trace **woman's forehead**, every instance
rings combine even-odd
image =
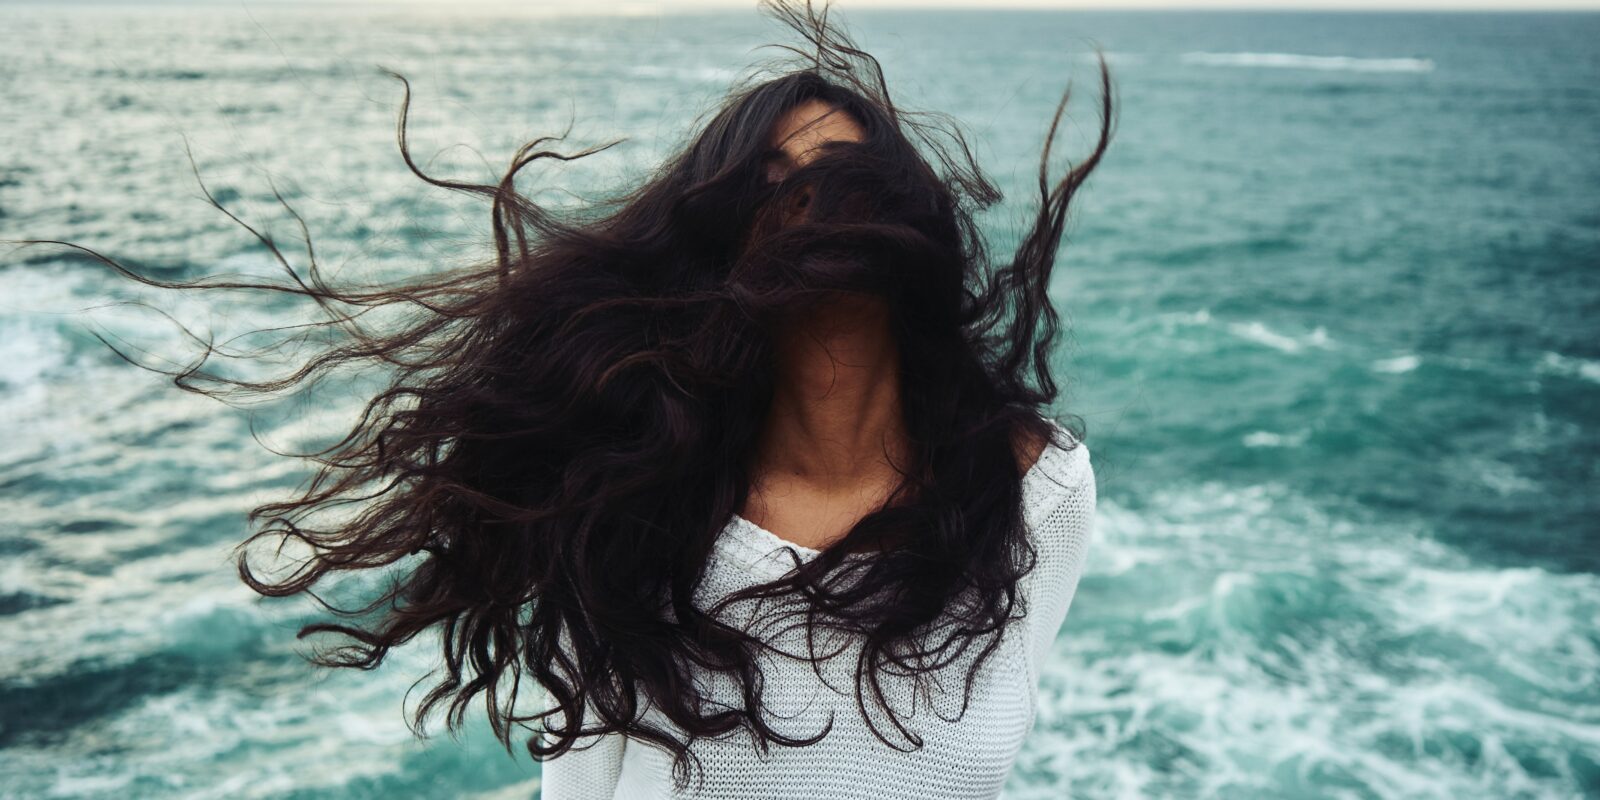
[[[794,164],[802,165],[809,161],[818,147],[827,142],[840,140],[858,142],[865,140],[865,132],[851,115],[838,107],[820,100],[810,99],[788,110],[775,122],[769,143],[772,148],[784,152]]]

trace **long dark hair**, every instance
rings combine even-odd
[[[850,633],[863,644],[856,674],[856,703],[881,740],[868,706],[884,710],[911,748],[922,743],[884,703],[883,673],[926,674],[978,646],[965,687],[1020,606],[1016,583],[1035,560],[1023,526],[1017,441],[1061,439],[1042,415],[1058,395],[1050,361],[1060,325],[1047,293],[1070,202],[1108,147],[1114,122],[1112,81],[1101,57],[1099,138],[1091,154],[1057,178],[1050,177],[1051,145],[1071,91],[1057,105],[1039,161],[1037,211],[1008,262],[992,264],[973,214],[1001,200],[953,119],[894,105],[876,59],[856,47],[826,10],[769,0],[763,7],[805,40],[740,83],[689,144],[637,188],[588,208],[559,214],[517,193],[513,180],[533,164],[584,157],[617,143],[567,153],[552,136],[523,145],[499,183],[484,185],[432,177],[416,166],[405,141],[410,82],[400,109],[399,148],[408,168],[427,183],[484,197],[492,205],[493,259],[381,286],[332,285],[319,270],[304,221],[279,197],[307,239],[303,272],[265,235],[206,198],[257,236],[291,276],[290,282],[159,281],[84,246],[62,242],[143,284],[169,289],[244,289],[312,298],[327,315],[299,337],[333,336],[328,346],[289,375],[258,382],[203,370],[212,347],[190,368],[166,372],[181,389],[218,397],[305,387],[339,367],[380,367],[387,378],[348,435],[324,449],[296,455],[319,466],[299,497],[254,508],[250,522],[265,524],[237,548],[239,577],[263,596],[309,595],[343,618],[377,615],[366,624],[308,623],[299,636],[331,631],[351,641],[310,657],[319,666],[373,669],[393,648],[440,627],[445,671],[414,713],[419,734],[431,709],[446,701],[452,731],[482,693],[496,734],[509,748],[513,725],[539,723],[526,748],[537,760],[566,752],[581,736],[621,731],[674,752],[676,778],[686,781],[692,741],[747,727],[763,747],[818,742],[778,734],[761,713],[760,640],[717,613],[741,599],[800,595],[805,625]],[[839,292],[864,293],[886,302],[901,358],[903,421],[913,450],[899,491],[837,544],[783,576],[701,609],[692,601],[716,539],[749,494],[751,456],[774,390],[774,332]],[[811,99],[844,111],[866,132],[774,182],[767,180],[768,134],[781,114]],[[401,576],[361,609],[337,608],[311,589],[326,576],[389,567]],[[251,568],[248,547],[262,538],[301,545],[310,555],[283,578],[264,580]],[[700,669],[729,675],[743,691],[744,708],[711,708],[695,690]],[[536,714],[514,708],[524,673],[549,695]],[[379,330],[361,317],[379,307],[404,311],[404,324]],[[777,211],[796,209],[802,191],[810,201],[797,224]],[[351,505],[360,510],[324,525],[314,518]],[[645,720],[645,705],[657,707],[670,726]],[[1069,430],[1082,440],[1082,419],[1070,414]]]

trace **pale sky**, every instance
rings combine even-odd
[[[840,11],[881,8],[896,9],[928,8],[933,9],[1141,9],[1366,10],[1371,11],[1446,10],[1573,10],[1600,11],[1600,0],[833,0],[832,7]],[[728,8],[755,11],[757,0],[330,0],[315,4],[511,10],[561,13],[567,11],[652,15],[670,12]],[[244,8],[312,2],[307,0],[175,0],[181,2]],[[109,0],[112,5],[139,5],[153,0]],[[820,8],[823,0],[812,0]],[[88,0],[90,4],[108,0]]]
[[[1600,0],[832,0],[833,9],[846,13],[858,9],[1051,9],[1138,10],[1161,9],[1190,10],[1289,10],[1409,11],[1414,10],[1461,11],[1600,11]],[[562,15],[568,12],[652,16],[679,11],[727,9],[755,12],[758,0],[0,0],[0,6],[37,4],[134,6],[170,3],[244,9],[291,5],[406,7],[473,12],[515,12]],[[820,8],[823,0],[812,0]]]
[[[1500,9],[1511,10],[1554,9],[1600,10],[1600,0],[996,0],[990,3],[983,0],[834,0],[831,6],[842,11],[858,8],[1003,8],[1058,9],[1086,8],[1103,9],[1134,8],[1216,9],[1242,8],[1261,9],[1334,9],[1379,10],[1422,9],[1455,10]],[[576,4],[587,7],[607,6],[636,8],[641,11],[669,11],[675,8],[754,7],[754,0],[582,0]],[[552,0],[558,5],[565,0]]]
[[[1134,9],[1167,8],[1179,9],[1342,10],[1407,10],[1418,9],[1451,10],[1600,10],[1600,0],[992,0],[833,0],[832,7],[844,12],[854,9],[889,8],[961,8],[984,9],[1011,8],[1036,9]],[[547,9],[568,8],[595,12],[606,11],[647,14],[713,8],[755,9],[756,0],[534,0]],[[507,0],[451,0],[448,5],[511,5]],[[443,5],[442,0],[398,0],[403,3],[426,5]],[[378,5],[396,0],[361,0]],[[263,0],[229,0],[247,5]],[[822,6],[821,0],[814,0],[815,5]]]

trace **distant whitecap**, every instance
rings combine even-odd
[[[1324,328],[1319,326],[1300,339],[1273,330],[1259,321],[1229,323],[1228,330],[1238,337],[1288,353],[1298,352],[1308,346],[1331,350],[1335,345]]]
[[[1346,56],[1329,56],[1268,52],[1190,52],[1182,55],[1183,62],[1215,66],[1304,69],[1369,72],[1431,72],[1436,65],[1430,58],[1365,58]]]
[[[1592,360],[1569,356],[1554,352],[1545,352],[1537,365],[1538,371],[1543,372],[1560,374],[1579,378],[1593,382],[1600,383],[1600,361]]]
[[[1304,443],[1309,435],[1309,431],[1302,431],[1292,434],[1283,434],[1262,430],[1258,430],[1245,435],[1242,439],[1242,443],[1248,448],[1295,447]]]
[[[1372,363],[1371,367],[1374,372],[1397,374],[1405,373],[1415,370],[1421,363],[1420,357],[1412,354],[1408,354],[1392,358],[1376,360]]]

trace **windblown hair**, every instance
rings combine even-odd
[[[563,153],[552,136],[525,144],[496,185],[433,178],[415,164],[406,142],[409,81],[399,115],[399,148],[408,168],[427,183],[487,198],[492,207],[493,260],[374,287],[334,286],[319,271],[304,220],[278,195],[307,238],[305,277],[266,235],[206,198],[257,237],[293,278],[289,283],[155,280],[81,245],[61,241],[141,283],[168,289],[244,289],[312,298],[329,318],[304,329],[342,336],[290,374],[267,382],[228,378],[193,367],[169,373],[180,388],[210,396],[284,392],[342,367],[380,368],[386,381],[347,436],[305,457],[319,466],[298,498],[257,506],[249,521],[265,524],[236,551],[240,578],[261,595],[308,594],[341,617],[380,614],[367,626],[318,621],[299,632],[341,634],[351,641],[311,657],[318,666],[375,668],[392,649],[439,626],[446,670],[415,712],[418,733],[431,709],[448,700],[448,727],[458,728],[472,699],[482,693],[496,735],[509,749],[513,726],[537,722],[526,749],[536,760],[562,754],[589,735],[621,731],[674,752],[676,779],[688,781],[692,741],[746,727],[761,745],[803,746],[823,738],[780,735],[761,712],[760,640],[717,614],[739,599],[800,595],[807,627],[848,633],[861,643],[855,701],[879,738],[894,747],[868,708],[884,709],[911,749],[922,743],[885,704],[884,673],[925,675],[977,647],[965,688],[1021,605],[1016,583],[1036,557],[1024,529],[1017,441],[1056,438],[1044,415],[1058,394],[1050,361],[1060,324],[1047,292],[1070,201],[1102,157],[1113,133],[1112,79],[1100,58],[1100,133],[1093,152],[1058,178],[1049,177],[1051,146],[1071,92],[1070,82],[1051,120],[1038,167],[1038,208],[1009,261],[993,264],[973,215],[1003,199],[948,116],[896,107],[877,61],[811,5],[768,0],[763,7],[805,40],[737,84],[692,141],[636,188],[587,208],[559,214],[517,193],[513,180],[531,165],[581,158],[620,143]],[[748,498],[755,445],[774,391],[775,335],[842,292],[872,295],[887,304],[900,355],[904,422],[913,450],[898,491],[839,542],[783,576],[701,609],[692,600],[717,537]],[[863,142],[830,142],[823,155],[772,182],[765,171],[774,124],[786,111],[815,98],[845,112],[866,132]],[[401,577],[362,609],[336,608],[311,589],[327,576],[393,566]],[[303,545],[312,555],[282,579],[264,580],[251,567],[247,546],[264,538]],[[744,708],[713,707],[695,690],[700,669],[726,673],[743,690]],[[410,311],[398,329],[374,330],[359,317],[379,307]],[[519,713],[515,701],[525,675],[548,695],[536,714]],[[361,510],[322,528],[312,518],[339,505]],[[646,720],[645,707],[658,708],[670,726]]]

